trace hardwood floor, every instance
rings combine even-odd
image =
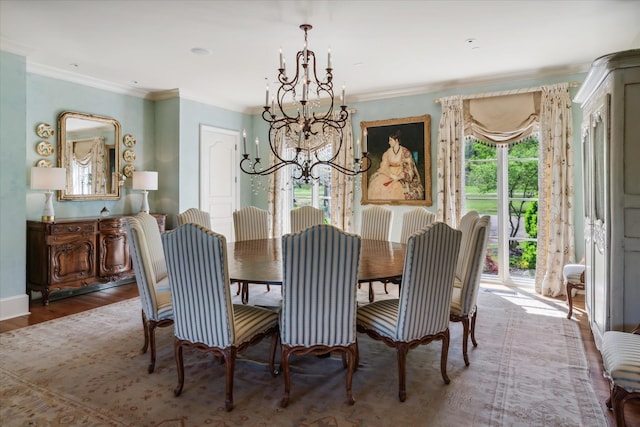
[[[59,300],[51,301],[48,306],[42,306],[39,301],[34,301],[30,308],[31,314],[3,321],[0,321],[0,333],[9,331],[102,306],[139,296],[136,284],[132,283]],[[609,395],[609,385],[603,374],[601,356],[595,345],[584,310],[584,295],[577,295],[574,299],[574,308],[573,319],[579,323],[582,339],[584,343],[586,355],[595,392],[606,415],[609,426],[616,426],[611,412],[605,407],[605,402]],[[640,426],[640,405],[635,405],[627,414],[627,426]]]

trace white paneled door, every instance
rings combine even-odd
[[[239,133],[232,131],[201,125],[200,130],[200,209],[210,213],[212,229],[218,233],[223,234],[229,242],[235,240],[233,222],[233,212],[237,209],[239,202],[238,182],[237,177],[239,161],[237,155],[236,144],[239,138]]]

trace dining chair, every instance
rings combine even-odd
[[[379,206],[372,206],[362,210],[361,227],[361,238],[384,241],[390,241],[391,224],[393,216],[393,210]],[[369,282],[369,302],[373,302],[375,297],[373,289],[373,282]],[[359,282],[358,287],[362,286]]]
[[[147,213],[142,212],[134,216],[128,217],[126,225],[131,257],[142,308],[142,319],[144,335],[144,344],[141,353],[145,353],[150,347],[150,363],[147,371],[151,373],[155,370],[156,352],[155,331],[157,327],[165,327],[173,324],[173,309],[161,237],[156,219]]]
[[[280,404],[283,408],[288,405],[290,393],[290,357],[294,354],[304,355],[308,354],[321,355],[336,352],[341,353],[343,366],[347,367],[346,389],[348,403],[353,405],[352,380],[356,366],[357,352],[356,331],[355,327],[357,300],[357,277],[360,260],[361,240],[359,236],[347,233],[334,226],[323,224],[314,226],[298,233],[289,234],[282,236],[283,298],[280,319],[281,346],[282,354],[281,361],[285,384],[285,392]]]
[[[401,237],[400,242],[406,244],[411,235],[431,224],[435,221],[436,217],[435,213],[433,213],[423,208],[416,208],[403,214],[403,218],[401,232]],[[384,282],[384,291],[388,294],[387,284],[390,283],[395,284],[400,286],[402,281],[402,277],[395,277]]]
[[[324,212],[320,209],[309,206],[302,206],[302,207],[291,210],[290,215],[291,224],[290,225],[291,233],[302,231],[312,226],[324,223]]]
[[[211,219],[209,213],[196,208],[190,208],[185,211],[177,215],[177,222],[178,226],[188,223],[193,223],[198,224],[207,228],[211,229]]]
[[[572,263],[563,265],[563,279],[567,296],[568,312],[567,319],[571,319],[573,311],[573,301],[574,291],[581,290],[585,291],[585,274],[586,266],[583,264],[574,264]]]
[[[235,236],[236,241],[256,240],[269,238],[269,212],[253,206],[248,206],[237,211],[233,211],[233,217]],[[242,294],[241,300],[244,304],[248,303],[249,293],[249,283],[245,282],[238,282],[238,289],[236,295]],[[266,284],[267,291],[270,291],[270,285]]]
[[[175,396],[181,395],[184,384],[184,372],[183,349],[196,350],[203,353],[212,353],[226,364],[225,399],[225,409],[230,412],[233,408],[233,385],[236,356],[248,347],[261,341],[264,337],[271,336],[271,346],[268,365],[271,373],[275,377],[274,361],[278,338],[278,312],[253,306],[232,304],[230,292],[226,237],[198,224],[188,223],[166,233],[162,236],[169,277],[169,283],[174,306],[175,333],[174,349],[178,375],[178,384],[174,391]]]
[[[450,322],[461,322],[463,326],[462,343],[462,348],[465,365],[469,367],[468,348],[469,334],[474,347],[478,345],[475,336],[475,330],[477,314],[477,302],[484,263],[490,227],[490,215],[480,217],[471,215],[466,221],[461,221],[462,240],[467,239],[466,246],[462,244],[459,253],[450,310]],[[473,227],[469,230],[472,223]]]
[[[399,400],[406,401],[406,362],[408,350],[441,339],[442,345],[440,367],[443,380],[447,385],[450,381],[446,369],[450,337],[449,326],[449,315],[455,269],[460,246],[461,232],[450,227],[444,223],[436,222],[410,236],[406,246],[402,283],[398,299],[381,300],[359,307],[357,311],[357,330],[396,349],[398,366]]]
[[[422,229],[435,221],[436,215],[433,213],[423,208],[419,207],[404,213],[403,216],[400,242],[406,244],[410,236],[414,233]]]

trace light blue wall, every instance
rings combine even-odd
[[[362,138],[360,126],[360,122],[416,116],[427,114],[431,115],[431,152],[432,156],[431,169],[432,194],[433,206],[427,208],[432,211],[436,212],[436,168],[438,129],[441,113],[441,106],[434,101],[439,98],[455,95],[468,95],[478,93],[488,93],[516,89],[528,88],[563,82],[583,82],[586,73],[559,76],[551,78],[516,81],[500,84],[463,88],[456,90],[442,91],[433,93],[357,103],[348,106],[357,110],[353,118],[353,131],[354,139]],[[584,255],[583,222],[582,167],[580,159],[582,154],[580,140],[582,113],[579,105],[573,104],[573,126],[575,186],[574,222],[576,233],[576,257],[578,261]],[[402,214],[414,206],[390,206],[394,213],[392,228],[392,240],[399,240],[402,220]],[[355,197],[355,219],[356,231],[360,228],[361,199],[362,193],[358,191]],[[575,96],[578,88],[570,88],[571,97]]]
[[[49,123],[57,129],[57,121],[59,114],[65,111],[72,111],[86,113],[113,118],[119,121],[121,125],[122,135],[131,134],[136,138],[137,142],[133,149],[137,157],[133,163],[137,170],[151,170],[155,167],[154,116],[154,103],[137,97],[129,96],[34,74],[27,74],[26,162],[23,167],[28,171],[40,158],[35,149],[37,142],[41,140],[35,133],[35,127],[40,123]],[[131,190],[131,180],[127,180],[122,189],[122,196],[120,200],[95,201],[54,201],[54,208],[57,218],[98,216],[101,209],[106,205],[113,214],[126,214],[139,211],[141,196]],[[41,191],[27,190],[27,219],[40,219],[44,197]],[[47,158],[56,163],[58,148],[56,145],[56,154]],[[154,192],[150,192],[150,204],[153,210]],[[56,144],[58,134],[48,140]],[[121,158],[121,168],[125,164]]]
[[[27,187],[30,169],[40,157],[36,154],[35,145],[40,140],[35,133],[36,124],[46,122],[56,126],[58,114],[68,110],[113,117],[121,122],[123,134],[132,133],[137,138],[135,166],[137,170],[157,170],[159,174],[159,190],[149,193],[151,211],[169,213],[169,226],[173,225],[175,214],[185,209],[199,204],[199,129],[201,124],[240,132],[246,128],[248,142],[260,137],[262,158],[268,158],[267,127],[259,115],[248,115],[179,98],[152,101],[27,73],[24,57],[0,51],[0,87],[1,91],[0,142],[2,169],[0,173],[0,269],[0,299],[25,294],[26,252],[25,219],[40,219],[44,198],[42,192],[31,191]],[[353,117],[353,131],[356,138],[360,136],[360,122],[431,114],[432,196],[435,202],[435,167],[437,131],[441,110],[436,98],[453,95],[508,90],[567,81],[583,82],[585,74],[512,82],[506,84],[477,87],[358,103],[349,106],[358,110]],[[131,182],[127,179],[121,201],[91,202],[54,202],[57,218],[95,216],[106,203],[113,214],[126,214],[138,212],[141,201],[141,195],[131,190]],[[576,254],[579,260],[584,251],[582,214],[580,133],[581,113],[579,106],[574,105],[574,138],[576,174]],[[252,193],[250,176],[241,173],[241,206],[253,205],[267,209],[267,193]],[[392,207],[395,211],[393,229],[398,239],[402,213],[407,207]],[[356,193],[356,227],[359,227],[361,193]]]
[[[25,224],[26,210],[25,198],[28,170],[24,167],[26,152],[25,148],[27,107],[26,86],[26,63],[24,57],[0,51],[0,95],[2,100],[0,107],[0,298],[7,298],[19,295],[24,295],[26,278],[25,264],[26,242],[26,228]],[[44,202],[43,194],[40,202]],[[0,317],[4,317],[1,312]]]
[[[167,213],[167,228],[173,228],[172,218],[179,209],[180,187],[179,175],[180,149],[180,103],[177,97],[156,102],[155,109],[156,132],[155,145],[155,153],[158,175],[158,190],[156,194],[156,206],[150,206],[152,211],[157,212]]]

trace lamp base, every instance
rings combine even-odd
[[[45,203],[41,219],[44,222],[53,222],[55,217],[52,199],[53,191],[47,191],[43,194],[45,194]]]
[[[141,212],[149,213],[148,195],[148,191],[146,190],[142,190],[143,195],[143,199],[140,211]]]

